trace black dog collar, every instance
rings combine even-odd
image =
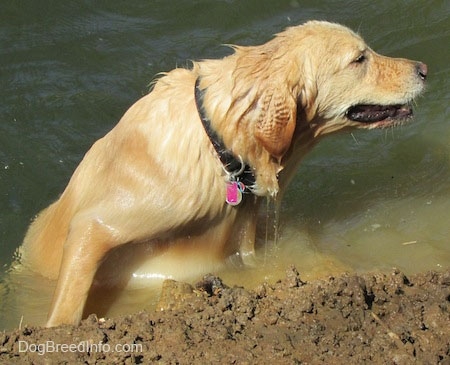
[[[227,202],[232,205],[237,205],[242,200],[239,199],[239,192],[251,192],[251,188],[255,185],[255,177],[251,167],[243,162],[241,157],[237,158],[225,145],[222,139],[212,127],[210,119],[206,115],[203,104],[204,91],[199,88],[200,78],[197,78],[195,85],[195,101],[198,112],[205,131],[209,138],[222,164],[225,171],[229,178],[227,189]],[[229,202],[229,194],[233,195],[235,192],[238,196],[236,199],[232,198]]]

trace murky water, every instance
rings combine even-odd
[[[381,53],[424,61],[429,65],[428,91],[418,102],[415,123],[393,130],[343,134],[325,139],[305,160],[282,205],[280,239],[276,247],[270,246],[260,252],[261,263],[255,269],[226,271],[220,274],[229,282],[250,286],[262,280],[274,280],[282,275],[287,264],[295,263],[305,279],[348,270],[366,271],[399,268],[407,273],[450,267],[450,159],[449,68],[450,3],[442,1],[267,1],[151,1],[113,2],[5,0],[0,7],[0,261],[4,271],[11,263],[15,249],[19,246],[31,218],[60,194],[79,161],[93,142],[111,128],[130,105],[148,90],[148,85],[156,73],[187,65],[189,59],[221,57],[230,52],[220,44],[260,44],[284,28],[313,18],[340,22],[359,31],[373,48]],[[12,285],[1,284],[2,315],[0,328],[18,325],[22,314],[26,323],[39,323],[45,318],[53,284],[34,275],[24,273],[16,276]],[[151,297],[147,289],[124,294],[110,313],[129,310],[132,301],[138,308]]]

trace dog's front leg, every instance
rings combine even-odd
[[[97,270],[102,260],[110,249],[114,246],[117,241],[117,233],[114,229],[104,224],[100,219],[79,219],[74,223],[71,224],[69,235],[64,245],[63,254],[58,280],[53,299],[46,326],[50,327],[62,324],[77,324],[80,322],[87,296]]]

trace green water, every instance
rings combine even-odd
[[[408,273],[424,270],[448,268],[450,264],[450,151],[449,76],[450,1],[316,1],[141,1],[39,1],[3,0],[0,10],[0,265],[6,269],[22,239],[31,218],[60,194],[79,161],[93,142],[112,128],[128,107],[148,90],[148,84],[158,72],[188,65],[190,59],[221,57],[230,52],[220,44],[256,44],[264,42],[286,27],[312,19],[323,19],[342,23],[360,32],[373,49],[383,54],[421,60],[429,65],[428,91],[418,102],[415,123],[394,130],[365,132],[335,136],[324,141],[306,159],[288,193],[281,214],[281,237],[278,250],[270,258],[275,271],[255,270],[250,282],[269,278],[283,272],[285,264],[292,262],[307,276],[318,270],[325,275],[329,267],[342,267],[359,271],[386,270],[396,266]],[[21,314],[30,308],[18,309],[11,303],[3,311],[8,319],[0,319],[0,328],[18,322]],[[25,296],[25,301],[45,314],[47,307]],[[45,282],[40,282],[41,291],[52,293]],[[233,271],[223,274],[233,280]],[[13,287],[8,296],[16,295]]]

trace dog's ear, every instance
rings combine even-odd
[[[296,121],[296,111],[297,107],[295,98],[289,93],[276,88],[269,88],[264,91],[260,99],[261,107],[261,112],[256,122],[255,131],[255,137],[269,153],[270,155],[279,160],[283,157],[290,145],[294,133]]]

